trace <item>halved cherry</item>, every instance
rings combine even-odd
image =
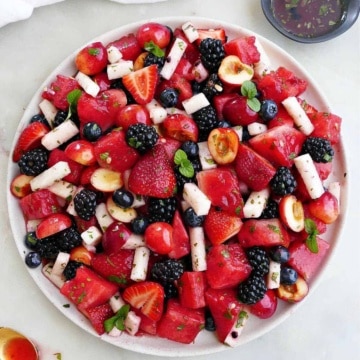
[[[301,201],[299,201],[294,195],[290,194],[281,198],[279,205],[279,214],[281,219],[288,228],[295,232],[300,232],[304,229],[305,219],[303,206]]]
[[[82,245],[81,245],[74,248],[70,251],[70,260],[80,262],[86,265],[90,265],[91,263],[92,258],[96,255],[95,254]]]
[[[65,154],[72,160],[80,164],[88,166],[90,165],[94,165],[96,163],[96,159],[94,151],[94,147],[92,143],[86,140],[78,140],[71,142],[65,149]]]
[[[41,239],[55,234],[68,228],[72,226],[72,221],[70,217],[68,215],[59,213],[58,214],[54,214],[50,215],[40,222],[36,230],[36,235],[38,239]]]
[[[276,288],[276,293],[278,297],[282,300],[290,302],[298,302],[302,300],[308,293],[309,289],[307,282],[300,276],[299,275],[297,280],[294,284],[290,285],[287,285],[281,284],[277,290]]]
[[[216,163],[221,164],[228,164],[234,161],[238,151],[239,139],[237,133],[233,129],[229,128],[216,128],[211,131],[208,137],[208,147],[211,154]]]
[[[254,71],[252,67],[246,64],[242,63],[238,57],[234,55],[227,55],[222,61],[218,71],[218,76],[225,84],[235,86],[240,86],[243,82],[247,80],[251,80],[254,74]]]
[[[10,185],[10,190],[13,195],[18,198],[21,198],[31,193],[31,189],[30,182],[33,178],[33,176],[29,176],[24,174],[18,174],[12,181]]]

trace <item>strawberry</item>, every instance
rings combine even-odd
[[[36,148],[40,146],[42,137],[50,131],[49,127],[44,124],[40,122],[33,122],[28,125],[21,133],[18,139],[13,152],[12,158],[14,162],[18,162],[23,154],[28,151]]]
[[[67,95],[72,91],[76,89],[80,89],[78,82],[73,78],[62,75],[57,75],[56,80],[51,84],[49,88],[46,88],[42,94],[42,97],[52,102],[55,107],[61,110],[67,110],[69,106],[69,103],[67,99]]]
[[[161,198],[166,198],[171,196],[174,194],[176,187],[176,178],[167,154],[162,144],[156,144],[153,149],[141,157],[134,166],[130,174],[128,182],[129,190],[135,193],[135,194]]]
[[[217,245],[222,243],[229,239],[238,233],[241,227],[242,223],[241,219],[238,216],[232,215],[224,211],[218,210],[216,208],[212,207],[206,217],[203,225],[205,233],[207,237],[213,245]]]
[[[140,309],[141,312],[152,320],[157,321],[161,318],[163,312],[164,302],[164,290],[162,286],[158,283],[153,282],[149,281],[143,281],[145,282],[136,283],[126,288],[123,293],[123,299],[136,309]]]
[[[124,86],[131,94],[135,100],[138,104],[144,105],[150,102],[154,97],[159,75],[158,76],[158,72],[157,65],[154,64],[149,66],[145,67],[126,75],[122,78]]]
[[[258,154],[248,146],[240,142],[239,144],[238,152],[235,161],[235,169],[238,176],[241,181],[242,181],[253,190],[257,191],[261,190],[265,188],[276,173],[276,169],[272,166],[270,162]]]
[[[91,261],[91,266],[97,273],[111,281],[116,282],[118,286],[123,287],[127,285],[131,281],[130,278],[134,255],[134,250],[129,250],[121,249],[116,252],[109,255],[103,253],[99,253],[94,256]]]

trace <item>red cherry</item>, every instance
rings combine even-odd
[[[270,289],[265,293],[265,294],[264,298],[255,304],[249,306],[250,312],[258,317],[262,319],[266,319],[270,317],[275,313],[277,306],[277,297],[274,291]]]
[[[152,125],[149,113],[147,109],[144,105],[136,104],[127,105],[120,109],[117,115],[115,122],[116,126],[122,127],[126,131],[130,125],[140,123],[148,125]]]
[[[105,253],[110,254],[115,253],[121,249],[131,234],[131,231],[123,224],[119,222],[114,222],[110,225],[109,225],[103,235],[102,241],[102,245]]]
[[[258,113],[252,110],[247,104],[247,98],[243,96],[236,96],[225,104],[223,111],[224,118],[229,121],[233,125],[237,125],[246,126],[258,120]]]
[[[149,225],[146,229],[144,235],[145,242],[149,248],[151,250],[159,254],[168,254],[172,250],[173,246],[173,229],[171,225],[165,222],[156,222]]]
[[[313,200],[308,203],[308,209],[311,215],[322,221],[326,224],[330,224],[334,222],[337,218],[339,214],[339,205],[337,200],[335,196],[330,192],[326,191],[322,196],[317,199]]]
[[[50,215],[40,222],[36,230],[36,238],[41,239],[55,234],[72,226],[72,222],[71,218],[67,215],[59,213],[58,214],[54,214]]]
[[[139,27],[138,32],[137,30],[136,37],[138,42],[141,47],[144,48],[145,44],[152,41],[161,48],[165,48],[169,45],[171,38],[171,33],[170,29],[166,26],[158,23],[153,22],[149,22]]]
[[[102,71],[106,67],[108,59],[107,54],[107,50],[101,42],[95,42],[90,44],[82,49],[77,55],[75,61],[78,70],[88,75],[94,75]]]

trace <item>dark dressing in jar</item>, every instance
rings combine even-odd
[[[285,30],[297,36],[305,38],[311,38],[321,36],[333,31],[336,28],[340,26],[346,17],[346,13],[344,10],[343,0],[272,0],[271,4],[274,18],[281,24]]]

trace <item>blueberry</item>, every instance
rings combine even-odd
[[[41,264],[42,260],[40,254],[37,252],[31,251],[33,252],[30,252],[26,255],[25,260],[26,265],[30,268],[35,268],[39,266]]]
[[[149,220],[146,217],[139,215],[131,222],[132,229],[135,234],[144,234],[145,231],[149,224]]]
[[[216,327],[214,319],[209,309],[207,307],[205,310],[205,329],[212,332],[216,330]]]
[[[84,138],[91,142],[94,141],[98,140],[101,136],[102,134],[102,130],[98,124],[94,122],[90,122],[86,124],[85,125],[83,129],[83,134]]]
[[[40,122],[47,126],[49,126],[49,124],[44,115],[42,114],[37,114],[33,116],[32,116],[30,120],[30,123],[36,122]]]
[[[182,143],[181,148],[187,155],[189,159],[193,159],[197,157],[199,153],[199,148],[197,143],[189,140]]]
[[[124,189],[117,189],[119,190],[115,190],[112,196],[112,198],[115,204],[122,208],[127,208],[131,207],[134,201],[134,195],[130,192]]]
[[[269,252],[269,255],[272,260],[279,263],[285,263],[289,260],[290,256],[289,250],[285,247],[280,245],[278,246],[272,247]]]
[[[268,121],[272,119],[277,115],[278,109],[277,104],[272,100],[265,100],[261,102],[261,105],[259,113],[260,117],[265,121]]]
[[[220,120],[217,127],[220,128],[231,128],[232,126],[228,121],[224,120],[221,121]]]
[[[179,96],[178,91],[172,88],[169,88],[162,91],[159,98],[161,104],[165,107],[173,107],[177,104]]]
[[[35,250],[36,249],[38,240],[36,236],[35,232],[28,232],[25,236],[24,242],[26,247],[31,250]]]
[[[283,267],[281,268],[280,277],[280,283],[284,285],[292,285],[297,281],[298,277],[298,273],[293,268],[289,267]]]
[[[196,227],[201,226],[204,221],[204,216],[200,216],[196,215],[195,211],[191,207],[184,211],[184,223],[190,227]]]

